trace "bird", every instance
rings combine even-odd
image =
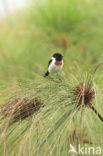
[[[49,76],[50,73],[57,73],[62,70],[64,62],[63,64],[63,55],[57,52],[56,54],[55,52],[48,63],[48,69],[44,76],[45,77]]]

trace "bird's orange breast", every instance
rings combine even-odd
[[[55,61],[55,65],[60,66],[64,63],[61,61]]]

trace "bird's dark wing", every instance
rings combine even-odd
[[[51,63],[53,59],[51,59],[48,63],[48,68]]]

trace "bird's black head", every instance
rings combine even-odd
[[[59,53],[56,53],[52,56],[58,61],[62,61],[63,55]]]

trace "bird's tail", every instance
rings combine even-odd
[[[49,71],[47,71],[44,76],[45,77],[47,77],[49,75]]]

